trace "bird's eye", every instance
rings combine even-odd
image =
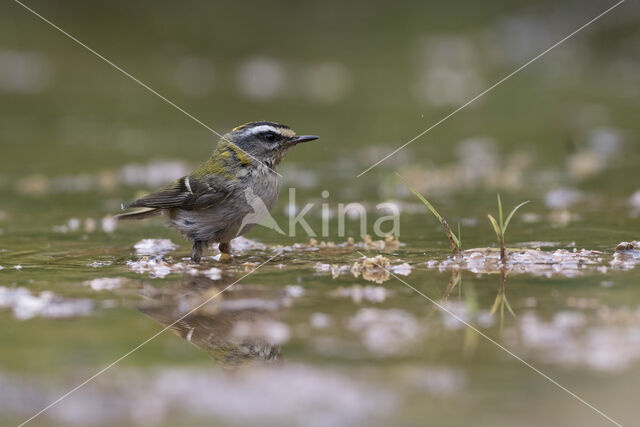
[[[271,142],[275,141],[276,137],[275,133],[271,132],[267,132],[264,136],[264,137],[267,141]]]

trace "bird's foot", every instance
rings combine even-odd
[[[228,243],[220,243],[219,245],[220,257],[219,261],[223,263],[227,263],[231,262],[232,257],[231,254],[230,243],[226,242]]]
[[[191,258],[192,262],[197,263],[199,264],[201,260],[202,250],[202,242],[200,241],[195,241],[193,245],[192,253]]]

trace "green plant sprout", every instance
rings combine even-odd
[[[457,231],[458,235],[456,236],[451,229],[445,218],[440,215],[429,201],[420,193],[412,187],[406,179],[396,172],[396,174],[405,184],[415,196],[419,198],[422,202],[430,211],[442,225],[449,242],[454,255],[458,254],[462,249],[462,244],[460,224],[458,223]]]
[[[506,252],[504,244],[504,239],[507,228],[513,216],[518,209],[528,203],[529,201],[522,202],[513,209],[507,217],[506,221],[503,222],[503,210],[500,195],[498,192],[497,197],[499,213],[499,222],[490,214],[487,215],[491,223],[498,238],[500,246],[500,259],[503,264],[506,262]]]

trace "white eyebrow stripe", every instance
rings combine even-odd
[[[253,127],[247,130],[247,134],[253,135],[269,131],[282,135],[283,134],[281,130],[277,128],[270,125],[261,125],[259,126]]]

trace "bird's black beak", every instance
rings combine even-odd
[[[300,135],[302,136],[297,136],[289,140],[284,144],[287,146],[293,146],[298,144],[301,143],[318,139],[320,137],[313,135]]]

